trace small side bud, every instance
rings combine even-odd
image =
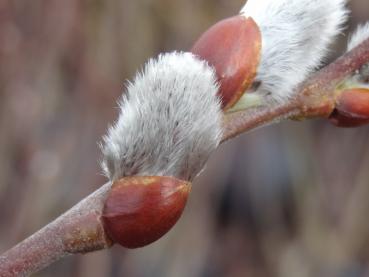
[[[171,177],[146,177],[139,176],[124,178],[113,183],[112,187],[104,206],[102,218],[104,223],[105,230],[110,239],[116,243],[128,248],[136,248],[145,246],[159,239],[171,229],[180,217],[186,204],[191,187],[190,183]]]
[[[243,16],[235,16],[221,21],[214,25],[202,35],[194,45],[191,51],[196,55],[207,62],[215,68],[220,86],[218,95],[221,99],[223,109],[225,110],[233,106],[241,98],[244,93],[252,84],[257,72],[261,54],[261,33],[256,23],[252,18]]]
[[[369,89],[361,88],[359,89],[349,89],[344,91],[339,95],[337,100],[336,107],[330,118],[331,123],[339,127],[356,127],[367,124],[369,123]]]
[[[369,64],[364,64],[361,68],[354,72],[352,76],[346,80],[342,85],[345,88],[337,97],[335,110],[330,117],[330,121],[335,125],[339,127],[356,127],[367,124],[369,123]],[[350,38],[347,47],[347,52],[358,46],[366,40],[369,39],[369,22],[359,26]]]

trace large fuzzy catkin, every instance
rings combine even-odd
[[[261,83],[257,88],[255,92],[261,95],[267,95],[272,102],[283,103],[293,96],[294,90],[299,83],[306,79],[308,74],[321,65],[323,57],[327,54],[328,47],[340,30],[347,16],[347,11],[345,7],[346,0],[248,0],[240,13],[252,17],[260,27],[262,36],[262,53],[261,62],[256,79]]]
[[[105,174],[113,181],[125,176],[138,175],[173,176],[187,180],[190,180],[200,172],[212,151],[218,146],[221,136],[221,112],[220,103],[217,95],[218,87],[214,70],[205,62],[198,59],[191,54],[175,52],[161,55],[156,59],[151,59],[145,66],[142,72],[137,74],[133,82],[129,85],[120,102],[120,113],[117,122],[109,129],[102,146],[103,158],[102,166]]]

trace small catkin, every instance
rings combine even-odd
[[[257,75],[257,79],[260,84],[255,92],[267,96],[272,102],[281,103],[285,102],[294,95],[294,90],[299,83],[306,79],[307,75],[321,65],[323,59],[327,53],[328,48],[334,38],[341,30],[341,26],[345,21],[348,13],[345,7],[346,0],[248,0],[241,12],[241,14],[252,17],[260,27],[262,35],[262,52],[261,63]]]
[[[347,51],[351,51],[354,48],[358,46],[365,41],[369,39],[369,22],[366,22],[368,23],[358,26],[354,33],[351,35],[348,42]],[[363,65],[359,71],[350,79],[354,81],[364,87],[368,87],[369,81],[369,63]]]
[[[365,23],[367,24],[360,25],[350,37],[347,48],[347,51],[349,51],[356,47],[363,42],[368,39],[369,39],[369,22]]]

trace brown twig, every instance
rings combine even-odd
[[[101,219],[101,213],[107,193],[111,185],[107,183],[73,207],[68,211],[46,226],[5,253],[0,258],[0,276],[24,276],[40,270],[66,255],[78,253],[85,253],[110,247],[113,243],[106,237]]]
[[[64,256],[76,253],[85,253],[110,247],[112,243],[105,234],[103,225],[101,221],[101,214],[105,199],[111,184],[106,184],[80,202],[63,215],[33,235],[0,256],[0,276],[23,276],[38,271]],[[316,73],[301,86],[296,98],[283,105],[268,106],[250,110],[229,114],[224,117],[224,125],[223,142],[240,134],[264,125],[287,118],[295,118],[328,117],[334,110],[336,94],[336,87],[354,72],[369,62],[369,39],[331,64]]]

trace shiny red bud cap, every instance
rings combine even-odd
[[[152,177],[139,176],[135,177],[128,177],[114,182],[105,203],[102,218],[107,236],[114,242],[128,248],[136,248],[145,246],[157,240],[169,231],[175,224],[180,217],[185,207],[191,187],[190,183],[171,177],[152,176]]]
[[[356,127],[364,125],[369,123],[369,89],[361,88],[355,89],[349,89],[342,92],[337,98],[335,110],[329,118],[331,122],[335,125],[339,127]]]
[[[239,15],[221,21],[214,25],[202,35],[194,45],[191,51],[196,55],[207,62],[214,67],[220,84],[220,89],[218,94],[221,99],[223,110],[227,110],[237,103],[246,90],[251,86],[256,76],[261,54],[261,33],[256,23],[252,18]]]

